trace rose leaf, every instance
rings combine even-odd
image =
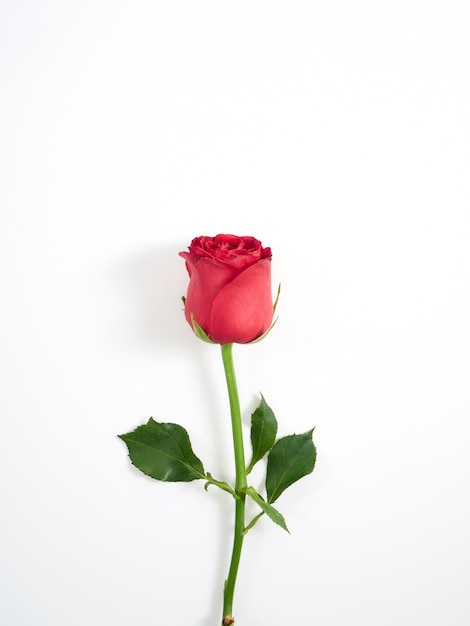
[[[270,504],[264,500],[260,494],[252,486],[245,488],[245,493],[251,497],[260,507],[265,514],[275,523],[288,532],[289,532],[284,518],[281,513]]]
[[[275,502],[286,489],[301,478],[311,473],[314,469],[316,458],[316,449],[313,443],[312,438],[313,429],[303,434],[286,436],[278,440],[274,445],[269,454],[267,463],[266,484],[267,499],[269,503]]]
[[[277,431],[277,421],[273,412],[261,394],[261,400],[259,405],[252,415],[251,424],[251,441],[253,453],[251,461],[247,469],[248,474],[257,462],[262,459],[265,454],[272,448],[275,442]]]
[[[170,423],[159,423],[150,418],[147,424],[139,426],[132,432],[119,436],[127,445],[132,464],[145,474],[155,479],[168,482],[174,482],[178,481],[187,482],[197,479],[206,478],[202,462],[193,452],[187,431],[181,425]]]

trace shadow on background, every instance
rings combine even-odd
[[[173,350],[186,346],[193,336],[184,316],[182,298],[186,293],[189,280],[184,261],[178,254],[179,250],[177,242],[174,246],[154,247],[138,252],[124,260],[116,268],[118,299],[122,306],[121,311],[117,312],[119,322],[122,327],[122,337],[134,344],[154,350],[169,349]]]

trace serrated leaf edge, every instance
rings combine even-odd
[[[129,454],[128,455],[131,461],[132,465],[144,474],[152,478],[161,482],[192,482],[190,481],[166,481],[163,479],[159,479],[152,476],[136,465],[132,459],[127,441],[155,450],[153,447],[138,440],[133,439],[131,436],[135,431],[141,428],[153,423],[158,425],[163,424],[173,425],[182,429],[188,437],[191,451],[194,456],[200,463],[204,471],[204,466],[202,462],[194,452],[191,444],[189,434],[183,426],[172,422],[157,422],[151,417],[146,424],[143,424],[137,427],[131,432],[118,436],[127,446]],[[199,471],[191,465],[179,458],[165,452],[160,452],[165,456],[178,462],[185,467],[190,469],[197,476],[192,480],[207,479],[206,474]]]
[[[316,447],[312,439],[309,439],[312,443],[315,454],[315,458],[313,464],[312,469],[308,472],[297,479],[287,487],[281,491],[281,492],[274,500],[272,497],[268,497],[268,503],[275,502],[285,490],[294,484],[299,480],[304,477],[310,475],[313,471],[315,467],[316,461]],[[311,438],[316,427],[314,427],[309,430],[299,434],[295,433],[279,438],[275,443],[271,449],[269,453],[273,450],[276,445],[277,444],[284,439],[291,437],[298,436],[310,435]],[[281,480],[277,482],[277,485],[281,484]],[[267,474],[266,479],[267,481]],[[269,462],[269,456],[268,459]]]

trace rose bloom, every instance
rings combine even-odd
[[[226,234],[219,234],[214,237],[202,236],[194,238],[189,247],[189,252],[180,252],[180,256],[184,258],[190,278],[185,305],[185,317],[193,329],[193,319],[212,341],[223,345],[229,343],[248,343],[258,338],[268,330],[272,323],[274,311],[271,289],[271,248],[263,248],[260,241],[250,236],[238,236]]]

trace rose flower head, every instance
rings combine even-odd
[[[263,248],[260,241],[250,236],[238,236],[227,234],[219,234],[214,237],[202,236],[194,238],[189,247],[189,251],[179,253],[185,260],[190,279],[185,304],[185,317],[194,331],[198,326],[215,343],[223,345],[229,343],[248,343],[257,339],[269,329],[272,323],[274,311],[271,289],[271,248]]]

